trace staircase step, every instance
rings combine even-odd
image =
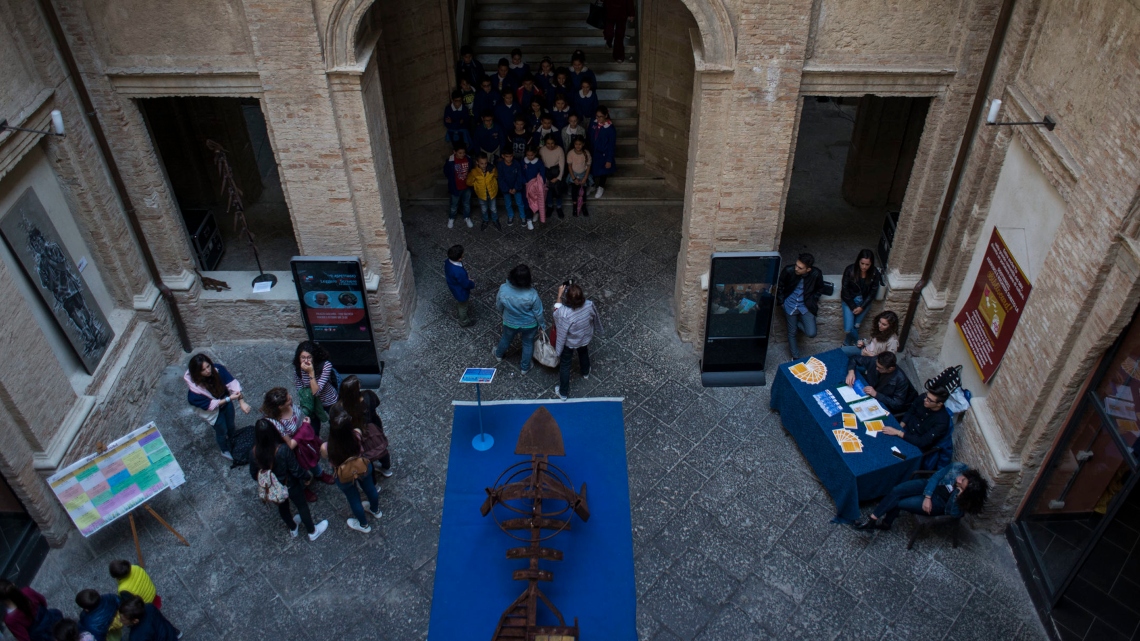
[[[591,0],[566,0],[555,3],[550,0],[479,0],[480,7],[486,7],[506,5],[540,5],[554,6],[559,5],[571,7],[583,7],[587,8],[591,4]]]
[[[601,67],[601,63],[607,63],[618,69],[630,63],[619,63],[613,62],[612,52],[603,45],[585,47],[574,44],[556,44],[552,45],[522,47],[524,52],[524,60],[533,65],[539,61],[545,56],[549,56],[556,64],[569,65],[570,54],[575,50],[581,50],[585,53],[588,66],[597,72],[596,66]],[[499,46],[489,47],[472,44],[475,56],[479,60],[485,65],[495,65],[500,57],[506,57],[510,50],[518,46],[517,41],[512,40]],[[626,45],[627,54],[636,53],[636,47],[632,45]]]
[[[535,17],[521,17],[517,19],[484,19],[476,21],[477,26],[472,32],[472,37],[504,37],[531,38],[542,36],[585,38],[602,37],[602,32],[582,22],[580,27],[577,22],[560,19],[543,19]],[[627,35],[634,35],[634,29],[627,28]]]
[[[636,101],[638,98],[638,92],[636,88],[636,83],[627,83],[634,85],[631,87],[623,88],[614,86],[614,83],[606,83],[603,88],[598,89],[597,93],[600,102],[609,105],[615,104],[615,101]]]
[[[562,52],[568,50],[583,49],[589,57],[591,49],[603,53],[609,53],[604,37],[599,33],[594,36],[582,36],[548,35],[540,31],[525,31],[519,36],[501,35],[474,37],[470,43],[476,52],[487,51],[509,51],[517,46],[529,55],[541,50]],[[626,45],[627,51],[634,47],[631,45]]]
[[[559,22],[568,26],[574,26],[581,25],[598,33],[602,32],[584,23],[589,14],[587,8],[579,9],[561,5],[552,5],[548,8],[542,9],[533,6],[523,5],[519,6],[505,5],[496,5],[491,7],[480,8],[474,13],[475,28],[485,21],[499,20],[508,21],[522,20],[540,22]]]

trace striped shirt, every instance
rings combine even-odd
[[[303,419],[303,415],[299,406],[294,404],[292,408],[291,416],[286,419],[277,419],[266,416],[266,419],[271,422],[282,436],[292,438],[299,428]]]
[[[560,355],[565,347],[574,348],[582,347],[589,344],[595,332],[599,334],[603,333],[603,329],[598,312],[592,301],[587,300],[583,306],[577,309],[573,309],[560,303],[556,304],[556,308],[553,314],[556,330],[556,341],[555,350]]]
[[[331,362],[327,361],[323,363],[321,372],[318,378],[318,397],[323,407],[328,408],[337,402],[339,397],[332,375],[333,367]],[[295,371],[295,386],[298,391],[307,388],[311,389],[309,376],[306,372],[302,371],[298,376]]]

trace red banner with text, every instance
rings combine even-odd
[[[954,320],[978,370],[984,382],[988,382],[995,373],[1006,350],[1025,306],[1031,288],[1030,284],[995,227],[992,233],[976,280],[963,308]]]

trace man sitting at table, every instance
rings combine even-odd
[[[848,358],[846,385],[850,386],[854,384],[857,371],[862,374],[865,380],[864,393],[868,396],[874,398],[892,414],[898,414],[906,411],[908,407],[907,400],[911,393],[911,386],[905,375],[898,367],[895,352],[885,351],[873,357],[860,355]]]
[[[938,388],[925,394],[915,401],[900,422],[901,430],[888,426],[883,428],[883,434],[901,437],[907,442],[924,451],[942,439],[950,429],[950,414],[944,410],[944,404],[949,395],[944,388]]]
[[[979,513],[984,505],[989,491],[989,483],[978,471],[969,469],[964,463],[953,463],[933,474],[929,479],[915,479],[897,485],[875,508],[869,516],[854,523],[854,528],[860,530],[880,529],[887,530],[901,510],[932,516],[946,515],[959,517],[966,513]]]

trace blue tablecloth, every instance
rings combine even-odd
[[[880,433],[876,438],[868,437],[861,421],[856,432],[862,441],[863,451],[858,453],[843,453],[831,430],[843,428],[841,413],[829,418],[812,395],[830,388],[846,412],[850,408],[835,389],[845,384],[848,358],[839,348],[814,356],[827,366],[826,380],[819,384],[805,384],[790,373],[790,368],[805,359],[779,364],[771,392],[770,407],[779,412],[784,427],[795,439],[802,453],[832,497],[837,509],[836,522],[850,522],[860,518],[859,503],[883,496],[899,483],[906,480],[920,466],[921,451],[902,439]],[[906,454],[906,461],[895,457],[890,450],[893,445]],[[884,424],[897,428],[899,424],[892,416],[882,418]]]

